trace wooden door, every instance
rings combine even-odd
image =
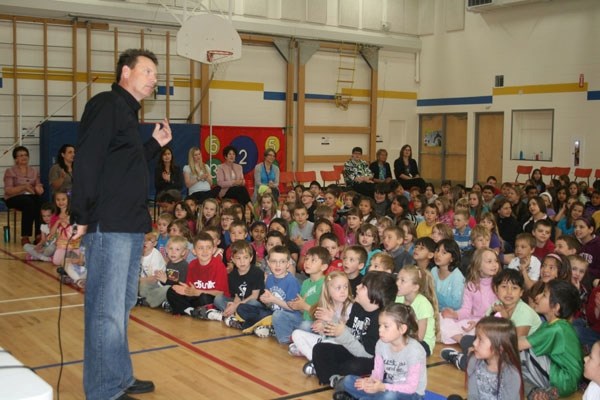
[[[453,185],[460,183],[465,185],[466,171],[466,161],[467,153],[466,149],[467,133],[467,113],[463,114],[449,114],[445,116],[446,120],[445,138],[444,143],[444,179],[450,179]]]
[[[443,152],[442,141],[443,134],[444,116],[440,114],[433,115],[425,114],[420,116],[420,123],[419,166],[420,174],[427,182],[431,182],[438,187],[442,178],[442,156]]]
[[[498,182],[503,182],[502,173],[503,140],[504,130],[504,113],[478,113],[476,116],[475,149],[476,147],[474,177],[474,181],[483,183],[490,176],[495,176]]]
[[[453,184],[459,183],[464,184],[466,173],[466,151],[467,113],[459,114],[420,114],[420,170],[422,178],[438,187],[442,180],[450,179]]]

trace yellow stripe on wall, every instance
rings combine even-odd
[[[493,88],[493,96],[508,95],[531,94],[559,93],[572,92],[587,92],[588,88],[588,83],[584,82],[583,87],[579,87],[579,83],[546,84],[538,85],[532,85],[512,86]]]
[[[390,91],[386,90],[379,90],[377,93],[379,98],[399,99],[416,100],[417,98],[417,93],[415,92]],[[342,94],[347,95],[354,97],[370,97],[370,90],[366,89],[354,89],[342,88]]]

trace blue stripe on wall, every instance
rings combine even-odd
[[[264,91],[263,95],[263,99],[266,100],[284,101],[286,98],[285,92]],[[319,99],[334,100],[334,95],[316,94],[312,94],[308,93],[304,95],[306,99]],[[297,101],[297,93],[294,93],[294,101]]]
[[[587,100],[600,100],[600,91],[588,91],[587,94]]]
[[[157,86],[157,95],[166,95],[166,86]],[[169,88],[169,94],[170,96],[174,95],[174,88],[175,87],[171,86]]]
[[[436,106],[457,105],[480,104],[491,104],[493,101],[493,96],[476,96],[474,97],[465,97],[449,98],[429,99],[425,99],[417,100],[417,106]]]
[[[280,92],[264,91],[263,95],[263,99],[266,100],[273,100],[282,101],[286,99],[286,95],[285,92]]]

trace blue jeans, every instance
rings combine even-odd
[[[226,307],[228,302],[232,302],[234,298],[230,297],[227,297],[222,294],[216,296],[214,300],[214,304],[215,308],[221,311],[224,311]],[[261,303],[257,300],[252,299],[243,304],[247,304],[255,306],[262,306],[262,303]]]
[[[272,319],[276,337],[279,343],[283,344],[287,344],[291,342],[291,338],[292,332],[296,329],[300,329],[311,332],[312,321],[304,321],[302,313],[297,311],[290,311],[281,309],[274,311]]]
[[[84,388],[87,400],[105,400],[118,398],[135,381],[129,352],[127,332],[130,310],[136,305],[140,265],[144,237],[144,233],[104,233],[99,230],[86,234],[82,241],[86,247],[86,265],[88,269],[85,300]]]
[[[600,334],[588,326],[584,319],[576,319],[571,323],[576,332],[581,344],[589,350],[591,350],[591,348],[596,341],[600,340]]]
[[[392,391],[387,391],[370,394],[360,390],[356,389],[354,385],[357,379],[362,378],[355,375],[349,375],[344,378],[342,383],[345,391],[353,397],[360,400],[420,400],[425,398],[417,393],[411,393],[411,394]]]
[[[242,329],[249,328],[264,318],[272,314],[274,312],[269,308],[268,308],[261,303],[257,305],[251,304],[240,304],[237,309],[237,313],[244,321],[242,324]]]

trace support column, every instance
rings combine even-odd
[[[297,90],[298,94],[297,103],[297,113],[298,117],[297,130],[297,135],[298,143],[296,151],[297,153],[297,164],[295,170],[298,171],[304,171],[304,158],[305,150],[304,145],[305,123],[305,97],[306,69],[305,65],[319,48],[321,46],[317,42],[299,41],[298,44],[299,61],[298,66],[298,81]]]

